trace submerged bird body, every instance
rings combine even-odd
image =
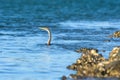
[[[51,40],[52,38],[50,29],[47,27],[41,27],[39,28],[48,32],[48,38],[49,36],[48,40],[47,45],[50,45],[51,44]]]

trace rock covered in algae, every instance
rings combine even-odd
[[[88,49],[90,48],[86,49],[88,48],[83,48],[79,50],[83,52],[83,53],[80,58],[75,62],[77,63],[74,63],[74,64],[67,67],[69,69],[77,70],[77,75],[75,76],[82,76],[80,77],[85,76],[86,76],[90,77],[95,75],[97,71],[96,68],[97,68],[99,63],[106,60],[105,59],[101,54],[98,54],[98,50],[94,49]],[[102,69],[100,69],[101,73],[99,74],[102,74]]]
[[[85,53],[83,54],[88,53],[90,53],[88,52],[94,51],[94,53],[98,53],[98,50],[97,49],[89,48],[81,48],[75,51],[79,53]]]
[[[109,56],[109,60],[112,61],[116,60],[120,60],[120,46],[118,47],[112,48],[114,49],[110,52]]]
[[[115,60],[117,61],[113,61],[106,65],[105,68],[107,71],[108,76],[111,77],[116,77],[120,78],[120,60]]]
[[[118,31],[114,32],[111,36],[110,34],[110,37],[120,38],[120,31]]]
[[[98,54],[98,50],[94,49],[87,48],[83,48],[79,50],[78,51],[78,52],[82,52],[82,54],[79,59],[77,59],[76,63],[73,64],[67,67],[69,69],[76,70],[77,72],[78,73],[74,74],[69,75],[74,79],[79,79],[81,77],[97,77],[101,78],[112,77],[116,77],[120,78],[120,47],[114,47],[116,48],[112,48],[114,49],[110,52],[109,59],[105,59],[101,54]]]

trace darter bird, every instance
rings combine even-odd
[[[48,32],[48,38],[49,36],[47,44],[48,46],[49,44],[50,46],[52,37],[50,29],[47,27],[38,27],[42,30],[44,30]]]

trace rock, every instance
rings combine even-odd
[[[80,58],[75,62],[77,63],[75,63],[70,66],[68,66],[68,68],[73,70],[77,70],[77,76],[82,76],[80,77],[85,76],[89,76],[90,77],[95,75],[97,73],[95,72],[94,72],[97,67],[97,65],[100,61],[101,62],[105,60],[101,54],[98,54],[98,50],[90,48],[81,48],[83,49],[78,50],[82,52],[82,54]]]
[[[81,48],[77,50],[74,50],[79,53],[89,53],[89,51],[93,51],[97,53],[99,51],[97,49],[89,48]]]
[[[67,77],[66,76],[62,76],[61,80],[62,79],[63,80],[67,80]]]
[[[85,53],[90,49],[86,48],[79,48],[81,49],[76,50],[76,52],[81,53]]]
[[[76,70],[77,65],[76,64],[72,64],[72,65],[67,66],[67,69]]]
[[[75,73],[77,74],[71,74],[70,76],[74,79],[80,79],[82,77],[95,77],[102,78],[115,77],[120,78],[120,47],[114,47],[116,48],[112,48],[114,49],[110,52],[109,57],[110,58],[106,59],[101,55],[103,54],[99,54],[97,49],[89,48],[82,48],[76,51],[78,52],[82,52],[82,54],[79,59],[76,60],[76,63],[73,64],[68,66],[67,68],[70,69],[78,71]]]
[[[105,66],[105,70],[106,69],[108,74],[109,74],[110,77],[119,77],[120,79],[120,60],[116,61],[114,61],[109,63],[109,64]]]
[[[113,48],[113,49],[109,55],[109,61],[120,60],[120,46],[118,47]]]
[[[108,36],[111,37],[120,38],[120,31],[118,31],[114,32],[112,35]]]

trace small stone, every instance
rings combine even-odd
[[[62,76],[62,80],[67,80],[67,77],[66,76]]]

